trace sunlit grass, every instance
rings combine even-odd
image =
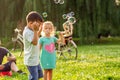
[[[78,51],[79,49],[78,59],[76,60],[72,59],[72,60],[63,59],[61,56],[58,60],[57,58],[57,64],[55,70],[54,68],[53,76],[53,80],[120,80],[120,46],[118,45],[88,45],[84,46],[79,46]],[[15,73],[14,72],[12,77],[8,77],[0,78],[0,80],[27,80],[27,75],[20,75]],[[23,63],[23,55],[22,57],[18,57],[18,56],[20,53],[21,52],[17,51],[13,53],[17,56],[17,64],[19,67],[19,68],[28,73],[27,69],[26,68]]]

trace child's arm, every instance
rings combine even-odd
[[[40,51],[42,49],[42,45],[40,43],[39,48],[40,46]]]
[[[32,24],[34,25],[33,29],[34,35],[32,42],[33,45],[37,45],[38,41],[38,32],[39,28],[37,23]]]
[[[58,38],[57,43],[63,43],[64,45],[65,41],[65,40],[62,32],[59,32],[59,40]]]
[[[16,61],[16,57],[12,54],[9,56],[7,56],[7,60],[10,61]]]
[[[74,29],[72,28],[73,27],[71,23],[68,22],[66,22],[63,24],[64,33],[67,37],[68,35],[72,35],[72,29]],[[72,28],[72,29],[71,29]]]
[[[32,42],[33,45],[37,45],[38,40],[38,36],[37,31],[34,31],[34,36]]]
[[[73,32],[73,24],[70,24],[70,28],[71,30],[70,31],[72,32],[70,32],[72,36]]]
[[[67,25],[65,24],[63,24],[64,33],[66,33],[67,29]]]

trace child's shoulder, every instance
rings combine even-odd
[[[52,36],[48,39],[54,39],[55,37],[56,36]]]
[[[56,36],[52,36],[51,38],[56,38]]]
[[[52,40],[57,40],[58,38],[54,36],[50,38],[54,39]]]

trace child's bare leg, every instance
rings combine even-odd
[[[61,42],[64,46],[65,43],[64,32],[61,31],[59,34],[59,39],[61,40],[60,44]]]
[[[15,62],[12,62],[11,65],[11,70],[15,72],[19,71],[18,70],[18,68],[15,63]]]
[[[48,70],[44,69],[44,80],[47,80],[47,74]]]
[[[48,72],[47,77],[48,75],[48,79],[46,80],[52,80],[52,69],[49,69]]]

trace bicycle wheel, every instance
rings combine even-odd
[[[64,58],[69,59],[77,59],[78,51],[77,46],[73,40],[69,40],[67,44],[61,47],[61,54]]]

